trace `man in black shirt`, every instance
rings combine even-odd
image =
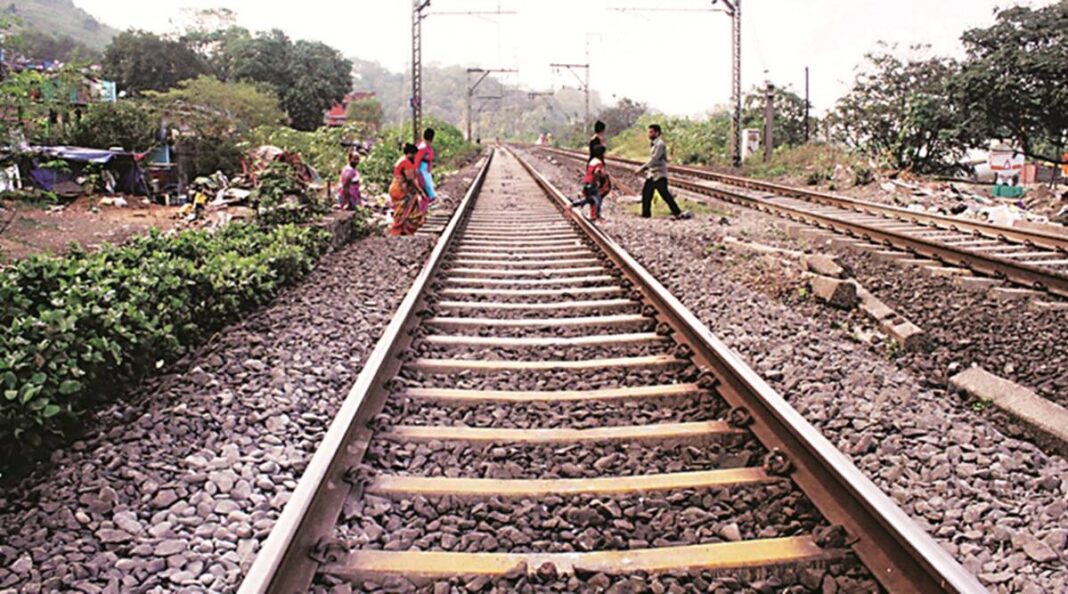
[[[605,146],[605,138],[606,124],[602,121],[598,120],[594,126],[594,134],[589,143],[589,152],[588,161],[592,160],[595,146]]]

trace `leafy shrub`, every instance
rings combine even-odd
[[[286,162],[272,162],[259,177],[259,185],[253,192],[251,198],[256,210],[258,221],[268,225],[305,222],[314,216],[328,212],[329,206],[315,194],[310,193],[293,166]]]
[[[825,170],[818,170],[810,172],[806,177],[805,180],[806,185],[814,186],[831,179],[831,174]]]
[[[874,183],[875,179],[875,175],[871,168],[862,166],[855,169],[853,182],[854,186],[865,186]]]
[[[18,461],[24,463],[77,434],[84,411],[164,362],[174,360],[240,314],[268,302],[279,290],[306,275],[328,246],[328,234],[322,230],[286,225],[271,228],[248,224],[234,224],[214,234],[204,231],[186,231],[170,237],[154,231],[121,247],[106,246],[93,254],[75,250],[64,256],[31,256],[0,272],[0,354],[0,448],[7,452],[19,452]],[[8,456],[1,464],[16,464],[16,456]]]
[[[91,103],[73,127],[65,141],[69,145],[106,149],[114,147],[121,147],[130,151],[143,151],[151,147],[155,142],[159,127],[159,119],[150,106],[135,100],[128,100],[109,103]]]
[[[346,163],[347,150],[346,145],[356,142],[364,142],[373,138],[373,134],[365,123],[351,123],[341,127],[324,127],[312,132],[306,132],[283,126],[260,126],[252,130],[242,148],[246,150],[265,145],[271,145],[297,153],[325,179],[329,179],[339,173]]]

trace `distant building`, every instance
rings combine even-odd
[[[331,127],[339,127],[344,125],[347,121],[347,110],[350,103],[367,99],[375,99],[377,95],[373,92],[362,92],[358,91],[347,94],[341,103],[335,104],[324,116],[324,124]]]

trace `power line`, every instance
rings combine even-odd
[[[721,12],[727,14],[732,20],[732,83],[731,87],[732,95],[733,113],[731,130],[732,160],[735,167],[741,166],[742,160],[742,147],[741,128],[742,124],[741,41],[742,28],[741,11],[741,0],[722,0],[723,8],[670,8],[648,7],[618,7],[608,9],[617,12],[661,12],[676,13]],[[719,4],[721,0],[710,0],[713,7]]]
[[[412,7],[412,95],[410,100],[412,112],[413,128],[413,137],[415,142],[419,141],[422,128],[422,102],[423,98],[422,85],[422,21],[429,16],[449,16],[514,15],[515,11],[503,11],[499,8],[495,11],[439,11],[431,13],[424,12],[430,7],[431,0],[413,0]]]

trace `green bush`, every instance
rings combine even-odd
[[[326,231],[288,225],[273,228],[237,223],[212,234],[205,231],[186,231],[170,237],[155,231],[120,247],[108,246],[90,254],[75,249],[65,256],[31,256],[0,272],[0,354],[0,450],[19,454],[7,456],[0,464],[25,464],[79,433],[83,412],[120,391],[123,386],[165,363],[173,361],[239,315],[267,302],[281,289],[306,275],[330,243]]]
[[[324,201],[318,193],[309,193],[307,188],[300,178],[296,169],[287,162],[272,162],[259,177],[259,184],[252,193],[251,198],[256,209],[257,219],[262,223],[270,225],[304,222],[329,211],[330,205]]]
[[[338,127],[322,127],[310,133],[283,126],[260,126],[251,131],[241,148],[247,150],[263,145],[271,145],[300,154],[306,163],[310,165],[326,180],[332,179],[339,174],[346,163],[347,150],[344,145],[372,139],[373,133],[367,124],[357,123]]]
[[[125,100],[111,103],[92,103],[87,107],[85,112],[74,125],[65,141],[69,145],[106,149],[114,147],[121,147],[129,151],[144,151],[155,145],[159,127],[159,118],[149,105],[135,100]]]

